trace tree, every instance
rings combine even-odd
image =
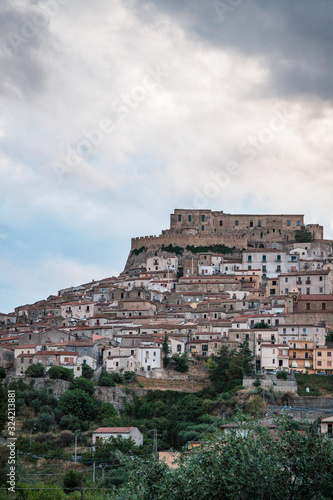
[[[74,375],[72,369],[65,368],[65,367],[58,366],[54,366],[49,369],[48,374],[51,379],[55,379],[62,380],[70,381],[73,380]]]
[[[89,395],[93,395],[94,393],[95,387],[92,381],[87,379],[82,376],[80,377],[75,379],[71,384],[69,388],[71,390],[76,389],[80,389],[89,394]]]
[[[313,237],[311,232],[304,226],[300,226],[302,227],[300,229],[295,231],[295,241],[298,242],[309,242],[313,241]]]
[[[82,376],[87,379],[91,379],[92,378],[94,374],[94,370],[87,364],[83,364],[82,367]]]
[[[4,367],[0,367],[0,379],[4,379],[6,376],[6,369]]]
[[[114,387],[116,386],[116,384],[111,374],[107,372],[102,372],[99,378],[98,383],[99,386]]]
[[[253,327],[255,329],[270,329],[272,328],[271,325],[270,325],[262,320],[262,321],[255,323]]]
[[[180,356],[178,355],[174,355],[171,359],[171,361],[174,367],[174,370],[179,372],[184,373],[188,372],[189,367],[188,366],[188,362],[187,358],[185,354],[184,354]]]
[[[331,487],[333,479],[333,449],[331,441],[318,434],[316,425],[307,427],[304,432],[300,432],[283,419],[272,436],[267,428],[250,423],[244,423],[244,416],[240,416],[239,430],[231,430],[227,433],[216,433],[199,447],[180,460],[178,468],[170,469],[160,462],[137,459],[128,460],[130,465],[128,482],[118,493],[115,498],[135,498],[167,500],[205,500],[222,498],[236,500],[270,499],[279,500],[290,499],[295,500],[332,498]]]
[[[81,473],[71,470],[70,470],[66,472],[63,481],[65,494],[69,494],[74,491],[80,490],[82,486],[83,482]]]
[[[207,363],[207,367],[210,373],[210,378],[218,392],[225,392],[237,386],[242,384],[242,380],[244,375],[248,376],[253,374],[254,370],[253,361],[254,357],[249,347],[248,341],[239,344],[238,350],[230,348],[226,346],[222,346],[217,356],[213,356],[211,360]]]
[[[27,369],[25,372],[26,375],[30,377],[37,378],[43,377],[45,373],[45,369],[44,365],[40,363],[35,363],[37,364],[31,364]]]
[[[163,362],[163,367],[166,368],[169,366],[170,360],[170,351],[167,334],[165,334],[162,346]]]
[[[94,419],[98,413],[99,409],[99,405],[91,396],[81,389],[75,389],[73,390],[69,390],[62,394],[59,400],[59,411],[62,416],[71,414],[77,417],[82,420]]]

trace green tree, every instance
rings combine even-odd
[[[163,364],[163,367],[166,368],[169,366],[170,360],[170,350],[168,340],[168,336],[169,335],[165,334],[164,339],[162,345]]]
[[[67,415],[71,414],[77,417],[81,420],[93,420],[98,414],[99,409],[99,405],[91,396],[81,389],[76,389],[72,390],[69,390],[62,394],[59,400],[59,411],[61,416]]]
[[[87,379],[92,379],[92,378],[94,374],[94,370],[87,364],[83,364],[82,367],[82,376]]]
[[[110,373],[106,372],[102,372],[99,378],[98,383],[99,386],[113,387],[117,385],[116,384],[113,377]]]
[[[87,379],[82,376],[81,377],[74,379],[69,388],[71,390],[77,389],[81,389],[82,390],[90,395],[94,394],[95,387],[92,381]]]
[[[263,321],[258,322],[254,324],[253,329],[270,329],[272,328],[271,325],[270,325],[262,320]]]
[[[311,231],[308,230],[305,226],[301,226],[301,227],[299,230],[295,231],[295,241],[298,242],[309,242],[313,241],[313,237]]]
[[[72,493],[74,491],[80,490],[83,484],[82,474],[78,472],[71,470],[70,470],[66,472],[66,473],[63,480],[64,490],[65,493],[68,494]]]
[[[70,381],[73,379],[73,370],[60,366],[52,366],[47,373],[50,378],[53,379],[63,380]]]
[[[45,369],[44,365],[40,363],[35,363],[37,364],[31,364],[27,369],[25,372],[26,375],[30,377],[37,378],[43,377],[45,374]]]
[[[170,362],[171,362],[174,368],[174,370],[179,372],[184,373],[188,372],[189,367],[188,366],[188,362],[187,358],[185,354],[184,354],[180,356],[178,355],[173,355]]]

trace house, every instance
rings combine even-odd
[[[314,295],[318,294],[327,295],[332,293],[332,272],[328,270],[316,270],[314,271],[300,271],[280,274],[279,284],[280,290],[280,295],[287,295],[295,284],[301,295]]]
[[[104,443],[103,444],[113,437],[115,438],[120,437],[124,439],[132,439],[132,440],[136,446],[143,446],[143,436],[139,429],[135,427],[101,427],[92,433],[92,437],[93,453],[100,442]]]
[[[261,344],[260,359],[260,363],[261,369],[266,371],[277,370],[283,370],[288,371],[289,367],[289,361],[288,346],[281,344]]]
[[[333,416],[331,416],[321,420],[321,432],[322,434],[326,434],[328,438],[333,438]]]
[[[314,346],[313,341],[305,340],[298,340],[296,341],[289,341],[289,368],[293,371],[305,373],[314,373],[313,364],[313,352]]]

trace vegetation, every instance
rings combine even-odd
[[[71,470],[70,470],[65,474],[63,482],[64,486],[64,491],[67,495],[68,494],[72,493],[73,491],[80,490],[82,485],[82,476],[83,475],[78,472]]]
[[[263,321],[258,322],[254,324],[253,329],[270,329],[272,328],[271,325],[270,325],[262,320]]]
[[[87,364],[83,364],[82,367],[82,376],[87,379],[92,379],[94,374],[94,370]]]
[[[210,378],[217,392],[225,392],[240,386],[242,385],[242,380],[244,375],[248,376],[254,374],[253,355],[246,340],[245,342],[239,344],[239,350],[233,350],[226,346],[222,346],[218,354],[208,359],[207,364],[210,374]]]
[[[188,372],[189,367],[188,366],[188,361],[185,353],[182,355],[173,355],[169,363],[172,368],[176,371],[179,372],[184,373]]]
[[[35,363],[37,364],[32,364],[29,366],[25,372],[26,375],[33,378],[39,378],[44,376],[45,374],[45,369],[44,365],[40,363]]]
[[[299,230],[295,231],[295,241],[300,243],[307,242],[311,242],[313,241],[313,237],[311,232],[304,226],[301,226],[301,227]]]
[[[71,381],[73,378],[73,371],[74,370],[59,366],[54,366],[49,369],[48,374],[51,379],[58,379],[62,380]]]
[[[170,350],[168,340],[168,336],[169,335],[165,334],[162,346],[162,356],[163,368],[167,368],[169,366],[170,360]]]
[[[235,247],[232,248],[227,246],[223,244],[215,244],[217,245],[203,246],[197,246],[189,245],[185,248],[189,251],[194,254],[208,252],[222,254],[231,254],[237,251]]]
[[[162,244],[161,252],[162,251],[170,253],[177,255],[182,255],[184,251],[184,248],[179,246],[174,246],[171,244],[167,245],[169,246],[164,246],[164,244]]]
[[[324,376],[315,374],[296,374],[296,380],[298,388],[298,392],[300,396],[317,396],[326,395],[333,396],[333,375],[328,375]],[[306,388],[309,388],[309,392],[306,391]]]
[[[0,379],[2,379],[6,378],[6,369],[4,367],[0,367]]]
[[[143,246],[138,249],[136,249],[132,250],[132,255],[135,255],[136,256],[143,252],[144,252],[148,249],[144,246]]]
[[[282,380],[286,380],[288,379],[288,375],[286,371],[278,371],[276,375],[277,379]]]

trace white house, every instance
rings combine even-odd
[[[135,427],[101,427],[92,433],[92,438],[93,452],[95,452],[96,447],[100,441],[103,444],[113,437],[115,438],[120,437],[124,439],[132,439],[136,446],[143,446],[143,436],[141,432]]]
[[[167,258],[155,256],[147,259],[147,271],[170,271],[177,273],[178,269],[178,259],[177,257]]]
[[[266,371],[275,370],[289,370],[289,350],[288,346],[280,344],[261,344],[260,361],[260,365],[262,370],[268,370]]]
[[[242,257],[243,261],[241,267],[249,270],[253,269],[261,269],[263,276],[270,278],[278,277],[282,273],[293,271],[297,271],[299,268],[299,259],[298,255],[289,256],[286,251],[275,249],[269,249],[252,249],[243,252]]]

